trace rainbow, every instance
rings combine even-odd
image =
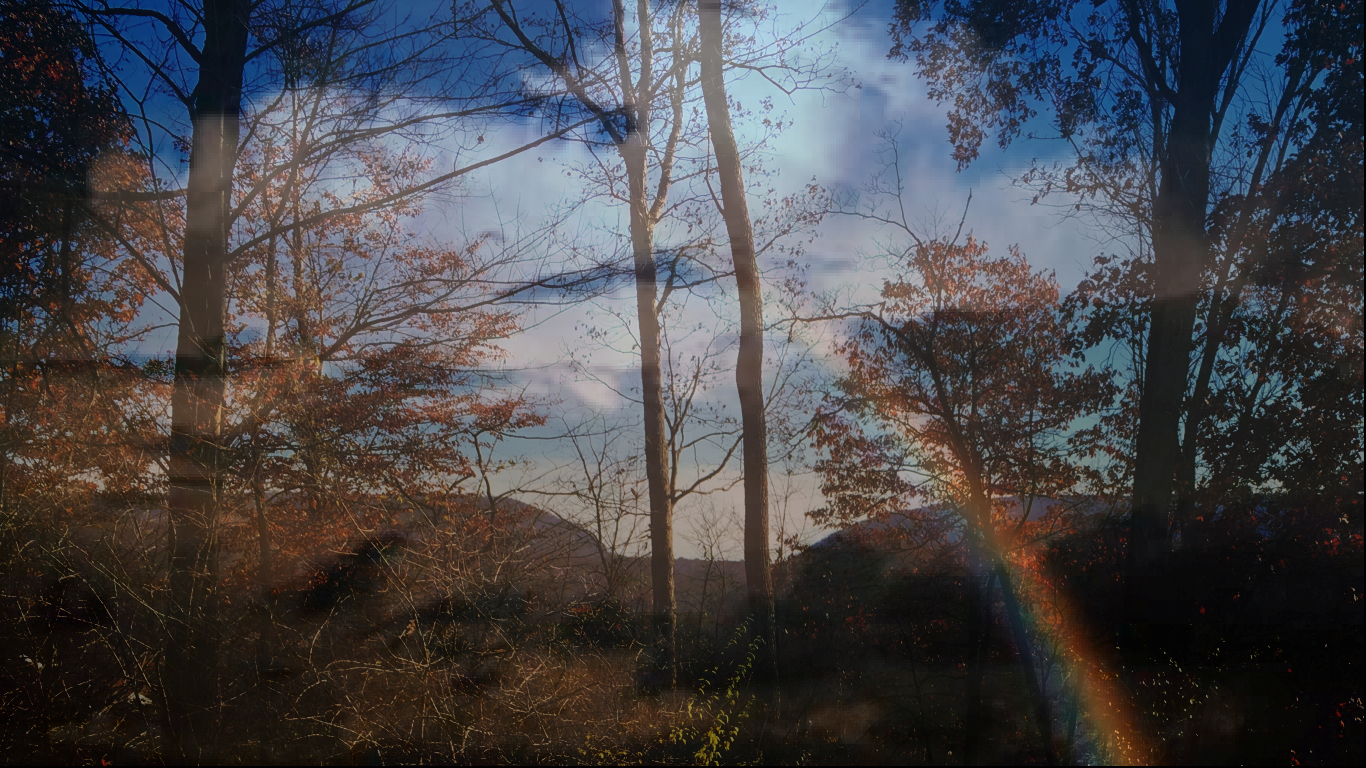
[[[1025,560],[1022,552],[1014,558],[1003,558],[1008,572],[1014,580],[1024,620],[1038,637],[1046,637],[1058,651],[1066,674],[1067,686],[1088,726],[1100,743],[1106,763],[1120,765],[1154,765],[1158,757],[1150,740],[1145,737],[1120,678],[1118,661],[1113,654],[1092,646],[1073,617],[1082,615],[1059,591],[1043,583]]]

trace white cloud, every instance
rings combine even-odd
[[[929,101],[912,65],[887,59],[890,2],[863,7],[853,18],[838,23],[805,45],[810,55],[838,45],[839,62],[859,84],[840,92],[829,90],[798,91],[790,99],[756,76],[729,82],[731,97],[748,105],[773,96],[776,114],[785,112],[794,123],[770,143],[767,165],[778,171],[778,194],[800,191],[812,178],[826,186],[859,189],[887,163],[886,146],[878,132],[898,134],[907,215],[931,234],[953,232],[970,192],[973,200],[964,227],[999,253],[1017,242],[1035,267],[1056,270],[1065,290],[1076,283],[1097,248],[1076,221],[1062,221],[1050,208],[1030,205],[1026,191],[1010,186],[1010,177],[1028,167],[1019,150],[1004,154],[989,143],[976,163],[961,174],[952,158],[946,130],[946,109]],[[590,378],[566,365],[566,350],[583,351],[588,343],[580,329],[594,320],[586,309],[575,309],[546,321],[506,344],[514,367],[537,371],[525,377],[538,388],[561,399],[565,411],[613,413],[636,408],[611,391],[638,383],[638,359],[628,343],[594,352]],[[526,225],[561,201],[582,194],[582,183],[564,172],[566,165],[585,160],[586,152],[578,145],[559,142],[493,167],[479,182],[484,195],[468,197],[462,204],[463,219],[516,210],[508,223]],[[877,239],[891,236],[849,217],[830,217],[809,252],[816,288],[852,284],[875,290],[883,275],[862,270],[858,255],[875,251]],[[820,2],[786,2],[781,9],[787,20],[832,19],[840,13]],[[597,233],[625,225],[619,211],[596,203],[582,214]],[[800,499],[787,510],[790,516],[820,503],[812,477],[796,484]],[[526,129],[510,129],[490,139],[488,152],[504,151],[532,134]],[[627,292],[614,300],[619,313],[628,318],[634,317],[633,299]],[[738,490],[717,496],[718,503],[740,504]],[[737,124],[740,142],[754,139],[753,128]],[[726,401],[734,399],[724,387],[711,396]],[[688,543],[678,541],[680,555],[688,554]],[[680,509],[681,518],[688,517],[687,505]]]

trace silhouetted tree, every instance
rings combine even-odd
[[[976,0],[940,3],[905,0],[897,5],[892,56],[914,57],[934,99],[953,101],[948,128],[960,166],[974,160],[987,133],[995,130],[1003,146],[1018,137],[1041,104],[1052,106],[1055,128],[1076,148],[1082,167],[1052,181],[1059,187],[1086,195],[1102,195],[1118,209],[1138,218],[1143,238],[1151,243],[1152,260],[1145,309],[1149,313],[1134,459],[1130,586],[1139,587],[1141,577],[1166,551],[1191,350],[1202,276],[1212,259],[1208,214],[1212,200],[1212,160],[1218,153],[1222,126],[1236,97],[1255,85],[1250,65],[1276,4],[1255,0],[1172,0],[1168,2],[1049,2],[1038,0]],[[1142,598],[1133,595],[1134,620],[1141,623]]]

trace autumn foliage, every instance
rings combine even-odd
[[[960,509],[971,525],[979,525],[977,504],[994,504],[993,517],[1004,513],[998,502],[1006,497],[1053,498],[1086,492],[1087,470],[1079,460],[1084,454],[1067,441],[1074,423],[1107,391],[1107,379],[1091,370],[1073,374],[1067,331],[1058,310],[1058,286],[1050,276],[1034,273],[1018,249],[999,259],[990,255],[985,244],[969,237],[963,245],[940,241],[915,244],[898,277],[885,283],[875,309],[853,315],[848,335],[835,347],[849,368],[820,415],[816,444],[828,456],[817,465],[830,503],[820,520],[849,521],[914,510],[922,499]]]
[[[0,759],[11,762],[839,764],[1361,763],[1363,643],[1362,3],[899,1],[891,41],[948,111],[951,162],[975,162],[987,142],[1030,141],[1045,120],[1076,156],[1023,170],[1016,183],[1098,224],[1105,241],[1074,285],[1061,285],[1033,243],[989,248],[964,217],[954,237],[926,237],[910,222],[896,141],[866,200],[813,179],[788,198],[757,158],[787,117],[751,87],[839,89],[807,36],[759,32],[782,15],[755,2],[631,4],[456,2],[414,22],[364,0],[111,4],[0,0]],[[569,139],[581,199],[552,215],[451,223],[482,189],[474,174],[535,149],[547,169]],[[800,247],[837,214],[852,216],[878,247],[845,289],[811,290]],[[551,337],[573,362],[528,374],[513,353]],[[623,334],[559,327],[584,302],[622,322]],[[618,398],[573,423],[578,376]],[[1215,9],[1225,35],[1205,60],[1188,54],[1212,34]],[[586,342],[636,369],[592,368]],[[674,560],[675,519],[700,556]],[[569,370],[554,397],[527,382]],[[738,394],[728,384],[737,345],[745,350]]]

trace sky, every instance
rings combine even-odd
[[[953,233],[971,196],[963,228],[999,252],[1018,243],[1035,269],[1055,270],[1064,292],[1075,286],[1099,248],[1097,234],[1075,219],[1065,219],[1049,206],[1030,204],[1030,194],[1010,183],[1034,158],[1062,160],[1060,143],[1025,141],[1004,152],[988,141],[979,160],[960,173],[951,155],[945,109],[927,99],[911,65],[887,58],[892,3],[886,0],[851,9],[848,4],[788,0],[781,4],[782,17],[768,26],[794,28],[811,19],[825,29],[803,46],[813,55],[822,50],[835,50],[835,64],[847,72],[849,85],[838,90],[800,90],[788,97],[755,76],[727,84],[731,98],[742,103],[770,96],[794,123],[770,143],[765,166],[776,171],[779,194],[795,193],[812,181],[846,194],[860,189],[889,162],[887,135],[897,139],[908,216],[922,234]],[[530,392],[557,399],[556,412],[572,419],[595,413],[628,416],[635,410],[598,380],[627,385],[639,382],[638,357],[594,349],[592,378],[570,369],[566,353],[582,346],[581,328],[602,322],[603,301],[592,306],[547,310],[532,316],[532,329],[506,342],[506,364]],[[588,155],[579,144],[562,142],[494,166],[467,185],[471,196],[450,224],[458,228],[485,215],[488,221],[523,221],[578,192],[566,175],[546,172],[584,159]],[[868,259],[893,235],[849,216],[829,216],[806,251],[813,289],[843,289],[865,298],[877,290],[885,273],[873,269]],[[793,498],[774,488],[773,528],[801,532],[807,542],[822,535],[801,518],[804,511],[821,505],[814,476],[795,477]],[[701,503],[685,501],[678,510],[678,556],[697,556],[696,546],[685,539],[709,502],[730,513],[742,505],[739,486]],[[563,454],[539,441],[525,445],[525,455],[535,455],[537,471],[558,461]],[[625,228],[622,210],[601,208],[586,212],[593,226]],[[628,318],[634,316],[634,289],[626,289],[611,303]],[[735,413],[728,374],[712,396]],[[729,513],[731,553],[738,558],[740,529],[737,516]],[[493,141],[491,152],[525,139],[515,131]],[[755,140],[753,124],[736,123],[739,144]],[[723,476],[733,480],[739,477],[738,464]],[[527,184],[524,180],[553,178],[552,182]],[[689,307],[689,311],[704,315],[709,307]],[[811,329],[828,336],[835,328]]]
[[[1030,204],[1031,193],[1010,184],[1034,160],[1066,160],[1062,143],[1027,139],[1003,152],[988,140],[979,159],[960,172],[951,156],[945,108],[928,100],[911,64],[887,59],[892,0],[862,3],[785,0],[761,23],[749,18],[729,19],[730,28],[766,45],[798,28],[806,38],[794,55],[827,60],[830,86],[785,94],[754,74],[727,79],[731,99],[753,106],[767,97],[792,124],[769,141],[762,163],[774,174],[767,182],[781,197],[818,183],[847,199],[887,167],[890,136],[897,140],[906,214],[922,235],[951,234],[971,197],[963,228],[999,253],[1017,243],[1035,268],[1055,271],[1064,293],[1075,285],[1100,249],[1101,233],[1086,222],[1061,217],[1055,207]],[[638,364],[624,326],[612,316],[634,317],[633,287],[589,304],[537,309],[525,318],[528,330],[501,343],[507,354],[499,364],[511,385],[546,401],[552,424],[579,423],[594,417],[630,421],[638,408],[613,391],[639,383]],[[555,208],[585,192],[573,169],[591,158],[580,141],[555,141],[465,177],[454,195],[429,202],[418,224],[436,243],[460,243],[477,232],[496,231],[513,241],[544,225]],[[893,235],[850,216],[830,215],[814,232],[803,259],[811,264],[810,281],[813,290],[839,290],[864,299],[874,295],[886,274],[869,261]],[[733,296],[723,293],[704,301],[693,300],[674,323],[677,328],[694,322],[703,328],[680,346],[681,350],[728,349],[722,360],[733,360]],[[506,489],[529,481],[544,488],[547,474],[570,458],[569,446],[546,428],[509,442],[504,450],[529,460],[526,473],[499,478]],[[541,125],[505,123],[475,147],[457,144],[459,133],[428,148],[436,169],[502,153],[538,136]],[[688,535],[705,513],[729,522],[728,548],[738,557],[740,493],[737,485],[730,491],[679,506],[676,548],[680,557],[699,554]],[[814,478],[808,474],[792,479],[791,494],[775,489],[774,529],[790,533],[808,528],[801,513],[821,504]],[[584,206],[561,230],[581,234],[585,242],[611,248],[608,234],[625,232],[625,210],[599,203]],[[706,401],[737,414],[727,361]],[[619,341],[614,351],[587,341],[585,329],[591,326],[616,328]],[[147,341],[151,352],[174,347],[173,322]],[[737,120],[737,138],[743,149],[759,137],[756,122]],[[608,18],[609,2],[580,3],[585,17]],[[184,184],[185,163],[167,162],[164,172]],[[251,103],[265,103],[274,94],[267,88],[249,93]],[[738,456],[718,480],[738,480]],[[421,4],[402,4],[418,21],[425,11]],[[432,3],[429,13],[449,13],[447,3]],[[839,329],[813,327],[810,332],[827,337]],[[638,445],[641,436],[629,433],[622,446]],[[819,534],[808,529],[801,537],[810,540]],[[584,367],[571,366],[571,355],[579,358]]]
[[[821,19],[828,28],[805,46],[811,50],[834,48],[852,83],[842,91],[804,90],[787,97],[754,76],[727,84],[733,99],[742,102],[769,96],[794,124],[770,142],[765,165],[779,174],[775,185],[781,194],[796,192],[812,181],[845,193],[860,190],[887,162],[889,146],[880,133],[898,138],[907,214],[923,233],[955,228],[971,195],[964,229],[999,251],[1019,243],[1033,267],[1055,271],[1064,291],[1075,285],[1100,246],[1083,222],[1063,218],[1047,205],[1030,205],[1030,193],[1011,185],[1011,178],[1027,168],[1032,158],[1063,159],[1061,142],[1025,141],[1005,152],[989,142],[978,161],[960,173],[950,155],[945,109],[927,99],[911,65],[886,59],[890,43],[886,28],[892,4],[886,1],[863,4],[847,19],[848,5],[789,0],[781,8],[793,27],[808,19]],[[581,145],[559,142],[489,168],[467,184],[468,199],[456,210],[443,211],[447,225],[458,231],[474,222],[523,221],[578,193],[578,187],[555,170],[588,157]],[[889,235],[850,217],[828,216],[807,251],[813,286],[823,289],[853,285],[876,286],[881,277],[860,270],[859,255],[876,255],[878,242]],[[519,363],[542,360],[564,322],[556,321],[552,329],[526,335],[508,346]],[[585,214],[596,226],[624,228],[620,210],[596,208]],[[529,127],[491,139],[490,154],[516,145],[533,134]],[[741,145],[753,137],[752,124],[736,123]]]

